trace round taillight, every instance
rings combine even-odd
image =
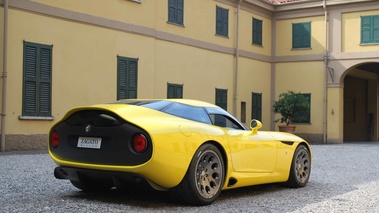
[[[133,151],[137,152],[135,153],[140,153],[144,152],[147,148],[147,143],[148,145],[146,137],[142,134],[137,134],[139,135],[135,135],[133,139],[132,144]]]
[[[51,135],[51,142],[52,146],[56,148],[57,147],[59,146],[59,135],[57,131],[54,131]]]

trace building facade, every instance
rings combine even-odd
[[[46,148],[49,128],[64,115],[67,110],[75,106],[109,102],[124,98],[185,98],[201,100],[216,104],[226,109],[247,125],[252,118],[260,119],[264,125],[262,130],[278,130],[274,121],[277,117],[272,111],[272,104],[280,93],[290,90],[304,94],[309,100],[311,107],[307,119],[297,122],[297,134],[314,143],[341,143],[345,141],[378,141],[379,81],[379,4],[374,0],[304,0],[295,1],[285,0],[124,0],[120,1],[86,0],[0,0],[1,58],[2,71],[1,86],[1,150]]]

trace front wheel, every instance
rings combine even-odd
[[[211,144],[204,144],[197,150],[191,162],[188,170],[184,178],[180,184],[176,187],[171,190],[171,192],[175,198],[180,199],[180,201],[193,205],[208,205],[215,201],[220,194],[223,186],[225,173],[224,166],[224,162],[221,154],[217,147]]]
[[[299,145],[296,149],[293,158],[291,166],[289,178],[286,184],[289,187],[297,188],[300,187],[304,187],[307,183],[309,179],[311,170],[311,158],[309,149],[304,145]]]

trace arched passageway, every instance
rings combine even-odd
[[[344,87],[343,102],[344,106],[343,108],[344,112],[343,117],[343,135],[344,141],[378,141],[379,99],[379,63],[375,62],[370,63],[361,63],[346,70],[346,75],[344,79]]]

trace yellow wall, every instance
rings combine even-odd
[[[75,106],[93,104],[101,102],[110,102],[116,100],[117,56],[138,58],[138,98],[167,98],[167,83],[183,84],[183,97],[202,100],[215,103],[215,88],[228,89],[228,111],[233,112],[233,74],[235,67],[235,58],[233,54],[226,54],[171,42],[156,39],[152,37],[129,33],[40,15],[18,10],[10,10],[10,26],[9,55],[9,82],[8,91],[12,91],[12,96],[17,97],[8,99],[7,125],[13,128],[7,128],[7,134],[46,134],[51,125],[62,117],[68,109]],[[23,40],[30,42],[53,45],[52,80],[52,116],[56,119],[53,121],[20,120],[22,106]],[[270,64],[247,59],[242,59],[240,68],[241,80],[250,79],[239,86],[240,100],[246,100],[247,104],[251,105],[251,92],[263,91],[265,100],[263,108],[268,108],[270,89],[269,84],[264,85],[262,79],[270,80]],[[209,36],[209,42],[213,39],[215,44],[232,45],[232,39],[222,38],[214,35],[214,28]],[[230,12],[230,22],[229,33],[233,35],[233,16],[234,12]],[[204,34],[192,28],[191,34],[185,35],[198,39],[196,35]],[[80,3],[56,1],[63,5],[75,6]],[[269,111],[263,111],[265,122],[269,122]],[[208,24],[214,26],[215,16],[207,14],[213,18]],[[211,8],[216,10],[216,4],[211,0]],[[163,22],[169,29],[173,26]],[[166,6],[158,10],[167,10]],[[252,14],[248,20],[251,24]],[[251,110],[246,111],[250,114]],[[248,119],[251,115],[247,115]]]
[[[46,133],[52,122],[21,120],[17,119],[21,114],[22,93],[23,51],[23,40],[30,42],[53,45],[52,80],[52,116],[58,119],[71,107],[79,105],[85,105],[116,100],[116,85],[117,55],[139,58],[139,79],[144,88],[139,90],[139,97],[149,97],[153,89],[154,83],[151,74],[154,70],[154,40],[150,38],[96,27],[37,15],[15,10],[10,10],[9,37],[9,59],[8,82],[8,94],[17,98],[8,98],[8,103],[7,124],[13,128],[7,128],[8,134],[15,134],[21,132],[27,134],[32,133],[37,134]],[[144,51],[149,48],[153,51]]]
[[[311,54],[323,54],[325,51],[325,25],[324,16],[317,16],[315,17],[311,17],[292,19],[278,20],[276,24],[276,55],[279,56],[304,55]],[[292,23],[302,23],[304,22],[311,22],[311,36],[312,34],[311,43],[311,49],[292,50]]]
[[[296,131],[300,132],[309,133],[319,133],[319,134],[323,132],[323,98],[324,78],[325,74],[323,62],[301,62],[297,63],[281,63],[276,65],[276,75],[275,73],[276,89],[275,94],[277,99],[280,93],[287,92],[289,89],[295,92],[306,93],[311,93],[311,124],[296,124]],[[279,118],[279,115],[276,116]]]
[[[251,117],[251,96],[253,92],[262,94],[262,120],[265,130],[269,130],[271,122],[271,93],[277,98],[280,93],[290,90],[303,93],[311,93],[311,124],[299,124],[296,131],[300,133],[323,134],[323,102],[325,70],[321,56],[317,61],[306,61],[317,57],[303,57],[304,55],[319,56],[324,54],[325,36],[324,15],[290,19],[276,20],[276,36],[271,33],[272,21],[260,11],[255,14],[249,11],[256,11],[246,1],[240,12],[240,22],[239,47],[241,51],[238,67],[237,109],[233,109],[234,93],[233,85],[236,62],[235,58],[237,9],[235,1],[196,0],[184,1],[184,27],[167,23],[168,8],[166,0],[142,0],[141,4],[126,0],[116,1],[94,0],[89,1],[67,0],[28,0],[26,8],[9,8],[8,90],[6,128],[7,134],[46,134],[51,125],[63,116],[68,109],[74,106],[91,104],[116,100],[117,56],[138,58],[138,98],[167,98],[167,83],[183,84],[183,97],[215,103],[215,88],[228,89],[228,112],[236,111],[236,117],[240,119],[240,103],[246,101],[246,125]],[[52,96],[52,115],[55,121],[20,120],[22,105],[23,41],[53,45]],[[379,15],[379,10],[342,14],[342,52],[378,50],[378,45],[360,45],[360,15]],[[328,138],[337,141],[342,139],[343,123],[343,97],[340,88],[328,88]],[[311,22],[311,49],[292,50],[292,23]],[[228,38],[215,35],[216,5],[229,10],[229,31]],[[263,19],[263,47],[252,45],[252,18]],[[63,18],[55,18],[51,15],[45,15],[38,8],[54,11],[58,10]],[[272,39],[275,36],[275,58],[281,63],[271,64]],[[82,16],[100,24],[88,24],[70,19]],[[273,65],[276,79],[272,82],[271,69]],[[125,26],[132,29],[133,33],[124,31]],[[70,18],[71,11],[79,12]],[[52,6],[45,9],[44,4]],[[100,26],[107,24],[112,27]],[[17,0],[16,7],[21,1]],[[0,10],[0,17],[4,16]]]
[[[155,3],[158,2],[153,0],[145,1],[141,1],[144,3],[136,3],[128,0],[116,1],[92,0],[88,1],[82,0],[32,0],[33,2],[37,2],[42,4],[60,8],[92,15],[105,18],[147,27],[154,28],[156,18],[159,20],[163,19],[167,22],[167,14],[162,17],[155,17],[155,8],[161,5],[168,5],[166,4]],[[141,14],[143,14],[143,18],[135,18],[137,17],[141,17]]]
[[[342,14],[342,52],[346,52],[367,51],[377,50],[379,49],[379,45],[378,44],[372,45],[360,45],[361,39],[360,31],[361,27],[361,16],[379,15],[379,10],[372,10],[374,11],[369,11],[349,13]]]
[[[240,15],[240,32],[242,32],[239,36],[239,46],[241,50],[258,53],[266,56],[270,56],[271,54],[271,47],[272,42],[271,27],[272,23],[271,20],[255,14],[252,14],[243,10],[241,10]],[[262,46],[253,45],[252,42],[252,22],[253,18],[260,20],[262,20],[262,29],[263,33],[262,42]]]
[[[241,57],[239,60],[239,66],[240,68],[238,80],[239,84],[238,91],[238,108],[237,117],[240,119],[241,110],[239,106],[240,106],[240,102],[246,102],[246,125],[249,126],[251,118],[252,98],[252,93],[262,93],[262,121],[263,125],[262,130],[270,130],[270,120],[271,106],[270,102],[271,94],[271,83],[267,83],[271,81],[271,64],[269,63],[258,61],[246,59]]]
[[[235,41],[235,26],[236,18],[235,14],[236,12],[236,8],[223,4],[213,1],[191,0],[191,3],[185,3],[189,1],[184,1],[184,7],[186,8],[184,14],[184,27],[179,27],[173,24],[167,24],[167,18],[168,10],[167,1],[159,1],[159,4],[157,4],[156,17],[156,23],[155,27],[157,31],[162,31],[199,40],[216,44],[230,47],[234,47]],[[229,10],[229,19],[228,38],[220,36],[215,36],[216,32],[216,26],[215,28],[216,18],[216,6],[218,6]]]
[[[211,51],[207,51],[197,48],[180,45],[164,41],[156,41],[156,52],[157,50],[155,69],[156,74],[155,79],[156,84],[156,89],[154,96],[158,98],[167,98],[167,83],[183,84],[183,98],[199,99],[213,103],[215,102],[215,88],[228,89],[228,109],[231,109],[232,95],[231,91],[232,87],[232,80],[231,82],[233,66],[233,56],[225,54],[216,53]]]

